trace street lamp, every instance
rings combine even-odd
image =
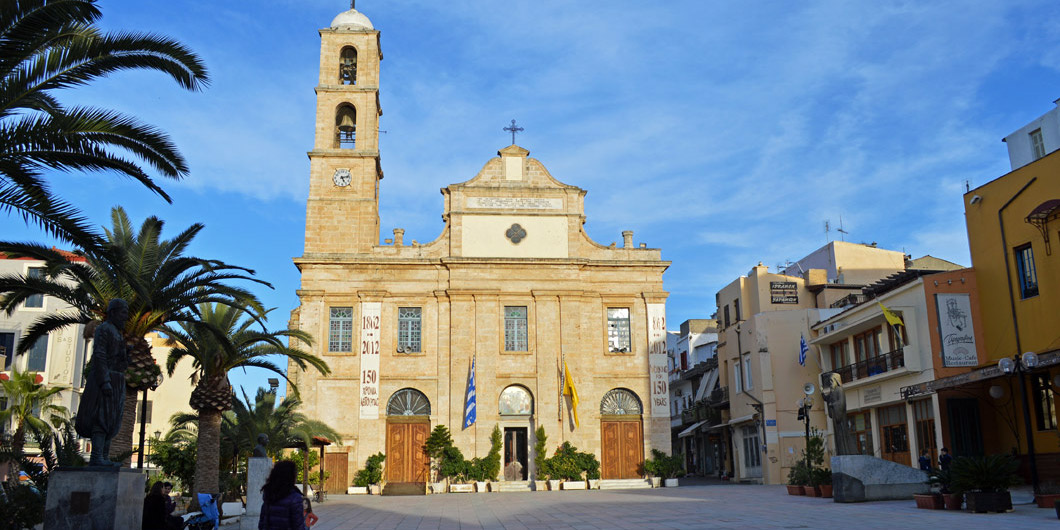
[[[815,390],[815,386],[811,383],[805,383],[803,390],[806,397],[801,398],[797,401],[798,413],[797,419],[803,421],[805,428],[806,454],[808,459],[809,453],[808,454],[810,435],[810,418],[809,414],[814,402],[812,396]]]
[[[1013,375],[1017,377],[1019,392],[1021,396],[1025,427],[1028,445],[1029,463],[1033,490],[1035,494],[1039,493],[1039,478],[1036,463],[1033,433],[1030,418],[1029,402],[1026,393],[1025,372],[1035,369],[1039,363],[1038,355],[1029,351],[1019,355],[1014,355],[1011,359],[1006,357],[999,360],[998,366],[1001,371],[1007,375]]]

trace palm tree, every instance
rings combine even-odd
[[[123,332],[132,359],[127,374],[127,393],[122,428],[112,444],[112,455],[126,453],[131,449],[135,406],[138,391],[156,386],[161,372],[151,353],[150,344],[143,338],[147,333],[161,330],[167,322],[186,322],[198,319],[197,308],[200,303],[217,303],[260,308],[256,298],[247,290],[226,284],[231,280],[247,280],[271,287],[268,283],[251,277],[252,270],[218,261],[202,259],[185,255],[190,243],[204,227],[197,223],[171,239],[162,239],[164,222],[155,217],[148,217],[136,231],[123,209],[116,206],[112,211],[112,225],[100,243],[71,254],[31,243],[0,243],[0,251],[15,257],[28,257],[43,260],[45,264],[45,277],[36,278],[18,274],[0,276],[0,309],[12,314],[29,297],[36,294],[52,296],[72,306],[71,310],[42,316],[28,327],[18,346],[17,353],[22,355],[39,338],[67,326],[101,321],[105,319],[107,305],[112,298],[123,298],[129,303],[130,315]]]
[[[171,377],[181,359],[190,358],[195,370],[191,379],[195,386],[189,404],[198,414],[198,456],[195,478],[195,492],[219,494],[220,437],[223,411],[231,410],[234,392],[226,374],[233,369],[244,367],[256,367],[266,369],[288,380],[285,370],[266,358],[271,355],[283,355],[302,370],[312,367],[325,376],[331,371],[323,360],[299,348],[285,345],[285,340],[312,344],[311,336],[303,331],[287,329],[271,332],[265,329],[263,324],[269,311],[262,311],[253,307],[240,308],[206,302],[197,308],[202,320],[194,321],[181,321],[167,327],[165,333],[175,345],[167,360],[167,372]]]
[[[309,418],[298,410],[302,404],[300,398],[293,393],[286,396],[278,404],[276,394],[259,387],[253,402],[244,392],[243,399],[234,400],[232,411],[225,413],[222,422],[222,431],[228,434],[234,442],[240,453],[249,455],[257,444],[257,436],[264,432],[269,438],[268,451],[271,456],[278,457],[283,449],[298,444],[310,445],[313,437],[323,437],[334,442],[341,442],[341,436],[332,428],[323,422]]]
[[[21,372],[16,370],[12,372],[7,380],[0,380],[0,387],[7,402],[6,408],[0,411],[0,425],[13,424],[14,430],[11,441],[12,455],[22,455],[27,434],[50,434],[68,420],[69,412],[66,407],[52,403],[54,399],[64,388],[55,386],[49,387],[36,381],[36,374],[31,372]],[[9,462],[8,480],[12,484],[17,484],[19,474],[16,460]]]
[[[90,107],[64,107],[53,94],[59,90],[82,85],[115,72],[126,70],[155,70],[167,75],[183,88],[197,92],[208,84],[208,74],[200,58],[178,41],[155,35],[140,33],[103,33],[93,24],[102,16],[94,0],[0,0],[0,211],[16,212],[53,235],[81,245],[95,238],[74,207],[55,198],[43,177],[44,170],[81,171],[112,171],[138,181],[170,203],[170,198],[143,168],[144,164],[165,178],[180,179],[189,171],[185,160],[165,133],[132,117],[108,110]]]

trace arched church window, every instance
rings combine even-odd
[[[517,385],[512,385],[504,389],[500,395],[499,404],[499,411],[501,415],[531,415],[533,412],[533,398],[529,390],[524,387]]]
[[[339,71],[340,83],[344,85],[355,85],[357,72],[357,49],[351,46],[343,48],[340,54],[340,60]]]
[[[356,141],[356,110],[352,105],[346,104],[342,104],[338,109],[336,116],[336,135],[339,148],[350,149],[355,148]]]
[[[427,416],[431,414],[430,403],[426,396],[421,392],[412,388],[405,388],[394,393],[390,398],[388,402],[386,411],[388,416]]]
[[[642,413],[642,407],[639,398],[630,390],[618,388],[608,391],[604,396],[601,402],[601,415],[638,415]]]

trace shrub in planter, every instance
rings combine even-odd
[[[684,458],[680,455],[668,455],[656,449],[652,449],[652,458],[648,459],[644,462],[644,469],[646,474],[654,478],[667,479],[675,479],[685,475],[684,464]]]
[[[451,447],[453,443],[450,432],[446,426],[442,425],[438,425],[433,430],[424,445],[424,451],[429,458],[431,469],[435,477],[435,482],[440,482],[444,478],[440,473],[439,468],[444,451],[447,447]]]
[[[810,475],[810,471],[803,459],[789,470],[788,484],[787,488],[789,495],[803,495],[804,492],[802,487],[809,484]]]
[[[385,459],[385,455],[380,452],[368,457],[364,467],[356,473],[354,480],[354,485],[358,487],[369,487],[377,484],[382,481],[382,469]]]
[[[1012,509],[1009,488],[1020,483],[1017,476],[1018,462],[1011,454],[996,454],[978,457],[961,457],[954,459],[951,465],[951,487],[956,491],[964,492],[967,510],[979,513],[1008,511]]]
[[[547,437],[543,426],[539,426],[535,432],[534,457],[535,474],[534,477],[536,481],[543,481],[547,480],[548,474],[546,468],[547,449],[546,448]],[[538,488],[537,489],[542,490],[545,488]]]
[[[810,471],[810,483],[815,486],[820,493],[820,497],[832,498],[832,473],[830,469],[822,468],[818,468]]]
[[[1060,501],[1060,488],[1055,481],[1044,481],[1040,484],[1039,491],[1035,496],[1035,500],[1039,508],[1053,508],[1057,500]]]
[[[963,503],[963,494],[955,490],[952,484],[952,474],[950,470],[943,470],[939,468],[934,468],[929,471],[928,480],[928,484],[938,489],[938,491],[942,496],[945,509],[950,510],[960,510]]]

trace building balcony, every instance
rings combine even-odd
[[[842,367],[825,374],[836,373],[840,375],[842,383],[850,383],[854,381],[868,378],[904,367],[905,363],[904,349],[900,349],[875,357]]]
[[[713,407],[722,406],[728,404],[729,400],[729,387],[721,387],[723,388],[716,389],[711,393],[707,400],[708,404]]]

